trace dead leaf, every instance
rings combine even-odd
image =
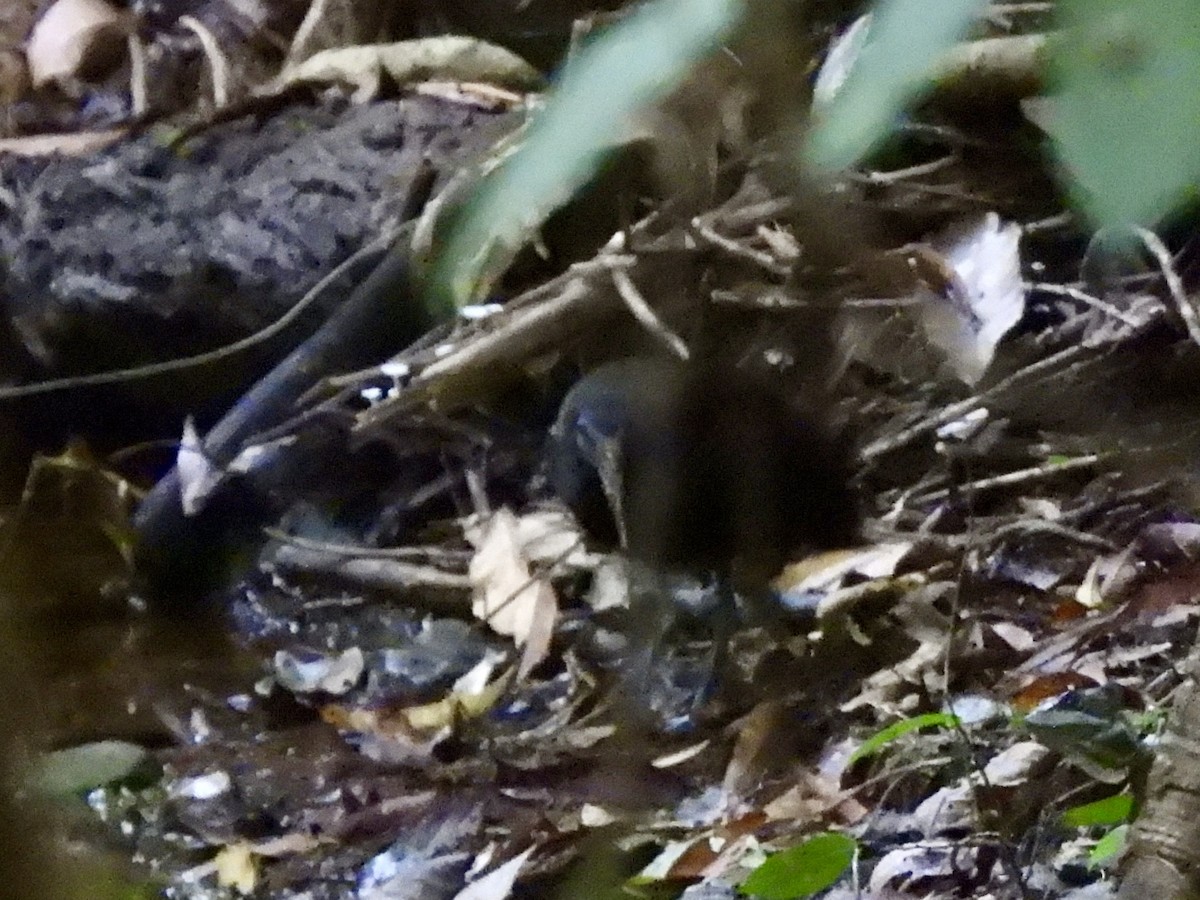
[[[816,107],[827,106],[845,83],[859,56],[868,36],[873,15],[869,13],[858,18],[832,41],[814,81],[813,92],[813,102]]]
[[[948,228],[927,243],[910,245],[876,259],[877,270],[888,273],[886,296],[900,298],[893,304],[878,308],[844,310],[839,323],[840,339],[846,353],[874,369],[913,379],[926,379],[946,373],[973,387],[990,366],[997,345],[1023,315],[1025,300],[1019,254],[1020,226],[1003,222],[991,211],[978,218]]]
[[[366,757],[388,764],[401,765],[421,765],[429,762],[436,747],[452,735],[453,729],[449,724],[423,731],[414,728],[403,714],[394,710],[359,709],[333,704],[328,704],[320,709],[321,718],[341,731],[355,732],[365,737],[359,747]]]
[[[843,826],[854,825],[868,815],[869,810],[850,793],[841,791],[837,783],[824,775],[816,772],[804,772],[797,783],[763,807],[763,812],[769,820],[776,821],[782,820],[804,825],[815,823],[834,821]]]
[[[781,592],[820,592],[829,590],[839,585],[850,575],[857,575],[869,579],[884,578],[895,574],[899,565],[912,551],[914,544],[907,542],[878,545],[863,549],[837,550],[820,553],[787,565],[773,583],[774,589]]]
[[[677,864],[698,845],[698,852],[704,855],[706,864],[715,857],[715,853],[707,847],[707,841],[702,837],[668,842],[655,858],[640,871],[639,878],[654,881],[665,881],[670,880]]]
[[[176,459],[176,467],[179,475],[181,506],[186,517],[192,517],[202,511],[208,498],[224,479],[224,472],[211,461],[204,451],[203,442],[196,429],[193,418],[189,415],[185,420]]]
[[[33,135],[0,139],[0,153],[4,153],[27,157],[37,157],[53,155],[74,156],[83,156],[99,151],[125,138],[129,129],[121,127],[99,131],[63,134]]]
[[[258,865],[256,856],[247,842],[237,842],[221,849],[213,860],[219,886],[232,888],[242,895],[250,895],[255,889],[258,878]]]
[[[1131,545],[1116,554],[1098,557],[1093,562],[1075,594],[1075,600],[1088,609],[1095,609],[1118,602],[1126,597],[1142,572],[1134,551],[1135,547]]]
[[[535,597],[530,616],[530,625],[521,645],[522,653],[517,672],[518,679],[524,679],[548,655],[551,644],[558,615],[557,597],[549,582],[539,579],[535,583]]]
[[[601,828],[609,825],[619,820],[617,816],[605,808],[595,804],[586,803],[579,809],[580,825],[586,828]]]
[[[524,851],[479,879],[469,884],[455,895],[454,900],[504,900],[511,895],[516,878],[534,851],[536,846],[530,846]]]
[[[667,769],[679,765],[692,759],[705,750],[711,742],[708,738],[697,743],[657,758],[651,761],[652,767],[660,769]]]
[[[904,845],[888,852],[879,860],[872,872],[869,884],[870,895],[879,897],[920,896],[948,896],[957,893],[962,884],[970,875],[981,848],[969,847],[965,848],[955,841],[937,840]]]
[[[533,564],[546,567],[555,566],[566,566],[578,569],[590,569],[595,565],[596,557],[587,551],[583,535],[575,518],[563,509],[549,508],[526,512],[517,518],[517,534],[525,557]]]
[[[273,661],[275,680],[292,693],[324,692],[335,696],[347,693],[361,678],[365,668],[365,657],[360,647],[352,647],[340,653],[307,651],[302,648],[276,651]]]
[[[867,706],[890,715],[905,715],[914,709],[920,695],[942,691],[943,663],[952,631],[946,619],[934,605],[940,594],[952,588],[946,582],[914,590],[905,595],[902,603],[892,608],[891,615],[897,621],[905,635],[918,645],[906,659],[888,668],[877,671],[864,680],[859,694],[839,707],[846,713]]]
[[[62,454],[52,457],[36,456],[30,466],[19,507],[0,523],[0,586],[16,607],[28,612],[50,603],[51,608],[60,608],[67,603],[93,604],[112,593],[111,589],[130,575],[134,539],[131,514],[141,494],[119,475],[104,468],[82,444],[72,444]]]
[[[988,212],[980,219],[948,228],[933,241],[933,251],[939,255],[947,279],[921,307],[922,322],[931,343],[942,350],[951,369],[969,386],[977,383],[989,366],[999,341],[1012,329],[1024,314],[1025,296],[1020,267],[1019,243],[1022,229],[1014,223],[1003,223],[996,213]]]
[[[513,675],[511,668],[492,678],[499,656],[490,654],[459,678],[445,697],[429,703],[397,708],[356,708],[338,704],[326,704],[320,711],[322,719],[342,731],[356,732],[367,738],[361,744],[362,751],[371,758],[392,764],[416,764],[427,762],[438,745],[453,735],[461,722],[487,714],[506,691]]]
[[[557,617],[557,599],[548,581],[533,574],[520,533],[520,521],[509,509],[501,509],[490,516],[479,528],[469,529],[468,538],[476,545],[476,552],[469,566],[468,574],[474,589],[472,613],[498,633],[512,637],[518,646],[535,645],[525,654],[534,661],[522,660],[522,670],[527,671],[545,654]]]
[[[1013,745],[1000,752],[986,764],[983,774],[983,781],[990,785],[998,787],[1011,787],[1023,784],[1045,775],[1049,766],[1053,766],[1050,749],[1037,741],[1024,741]]]
[[[1038,676],[1012,698],[1013,708],[1020,712],[1028,712],[1046,700],[1060,695],[1071,689],[1097,686],[1097,682],[1091,678],[1074,671],[1065,671]]]
[[[757,705],[737,722],[737,736],[724,776],[722,787],[727,803],[731,805],[748,796],[754,787],[761,783],[765,774],[779,759],[780,748],[790,745],[788,730],[791,717],[788,709],[779,701],[765,701]]]
[[[1015,650],[1020,651],[1027,651],[1033,648],[1035,644],[1035,639],[1031,632],[1013,623],[997,621],[991,624],[991,629],[1002,641]]]
[[[363,45],[321,51],[285,72],[271,90],[279,91],[293,85],[313,82],[347,84],[354,87],[353,103],[365,103],[378,95],[384,75],[401,87],[428,81],[480,82],[526,90],[537,90],[544,84],[540,73],[517,55],[499,46],[474,38],[447,35],[385,44]]]
[[[441,700],[433,703],[410,707],[399,711],[413,729],[426,732],[455,724],[464,719],[479,717],[491,709],[508,686],[512,673],[509,669],[492,680],[491,675],[494,669],[495,659],[487,657],[456,681],[450,694]]]
[[[101,0],[57,0],[36,22],[27,42],[26,53],[33,86],[38,87],[52,81],[64,82],[78,78],[87,79],[114,65],[124,52],[126,36],[131,32],[133,21],[130,15]]]
[[[445,102],[479,109],[491,112],[497,112],[515,109],[525,102],[526,98],[524,94],[490,84],[470,82],[425,81],[415,86],[413,91],[418,95],[435,97]]]

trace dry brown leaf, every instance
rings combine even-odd
[[[856,549],[834,550],[817,554],[787,565],[773,583],[773,587],[779,592],[827,592],[838,586],[850,575],[871,579],[885,578],[894,575],[899,565],[912,551],[914,545],[909,542],[899,542]]]
[[[790,718],[789,712],[779,701],[765,701],[757,705],[737,723],[737,736],[724,777],[722,786],[727,803],[731,806],[741,799],[747,797],[753,788],[761,782],[765,773],[778,758],[779,748],[789,743],[785,738]]]
[[[843,792],[836,783],[824,775],[816,772],[801,773],[797,782],[782,794],[763,806],[763,813],[771,820],[798,823],[822,823],[832,820],[844,826],[856,824],[868,815],[869,810],[848,792]]]

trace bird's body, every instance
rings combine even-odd
[[[764,585],[794,550],[844,546],[854,539],[858,518],[845,467],[833,440],[798,411],[776,384],[737,369],[641,357],[608,362],[589,373],[566,395],[556,425],[551,477],[558,494],[577,512],[585,528],[601,539],[611,539],[622,531],[628,554],[658,567],[708,571]]]
[[[726,367],[680,363],[659,358],[630,358],[604,364],[586,375],[566,395],[553,429],[551,483],[595,540],[621,543],[638,565],[630,567],[630,622],[615,695],[630,727],[687,728],[709,690],[696,684],[685,690],[677,681],[695,678],[688,665],[668,664],[667,637],[680,613],[699,614],[711,624],[711,649],[706,667],[710,677],[720,671],[737,617],[735,591],[746,600],[753,618],[761,620],[769,583],[792,553],[847,545],[854,540],[859,518],[838,448],[815,423],[800,413],[777,384]],[[716,605],[703,613],[675,596],[668,571],[714,576]]]

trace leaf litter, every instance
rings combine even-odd
[[[1196,629],[1195,556],[1200,528],[1178,496],[1178,460],[1196,419],[1173,390],[1200,353],[1179,324],[1162,279],[1131,270],[1089,285],[1080,258],[1062,259],[1078,232],[1037,227],[1059,211],[1046,193],[1008,194],[1011,175],[963,152],[962,134],[949,128],[944,166],[844,186],[861,205],[896,216],[900,233],[886,254],[906,272],[883,298],[861,275],[779,280],[811,238],[786,214],[794,199],[771,194],[753,159],[738,174],[742,187],[703,215],[724,249],[698,251],[694,224],[658,220],[652,210],[619,240],[550,281],[527,286],[487,320],[459,321],[435,352],[419,345],[390,364],[407,375],[378,400],[366,400],[372,376],[347,376],[360,439],[402,429],[442,437],[419,413],[434,396],[440,414],[459,418],[469,450],[446,464],[458,488],[474,479],[496,508],[465,518],[443,508],[389,533],[387,519],[421,507],[412,489],[362,528],[295,514],[228,600],[234,632],[261,664],[239,691],[193,691],[172,713],[162,685],[148,699],[175,743],[146,749],[162,771],[145,783],[119,772],[85,794],[90,807],[141,859],[153,862],[173,896],[454,897],[555,896],[581,875],[697,896],[753,889],[819,837],[836,832],[842,868],[813,890],[837,898],[864,884],[868,896],[1070,894],[1101,876],[1089,861],[1111,831],[1062,823],[1062,813],[1137,784]],[[619,309],[610,273],[619,265],[647,296],[667,284],[685,247],[716,300],[757,321],[737,334],[739,355],[777,361],[795,353],[817,283],[834,296],[845,355],[833,403],[853,406],[857,473],[866,512],[863,546],[798,560],[776,580],[777,616],[736,623],[718,680],[705,662],[716,639],[683,599],[655,638],[657,680],[643,684],[645,709],[674,705],[659,721],[633,723],[614,699],[630,652],[633,586],[603,587],[618,561],[606,547],[587,547],[561,510],[548,511],[538,453],[525,444],[518,478],[496,460],[511,450],[480,434],[475,375],[502,362],[542,377],[568,361],[583,326]],[[44,468],[2,524],[9,562],[81,542],[98,562],[71,585],[120,576],[123,481],[67,454],[48,465],[63,483],[46,488]],[[301,570],[286,560],[307,539],[338,556],[400,550],[427,568],[398,587],[374,588],[324,558]],[[596,356],[619,355],[636,324],[607,337],[588,331]],[[765,314],[744,298],[770,296],[789,315]]]

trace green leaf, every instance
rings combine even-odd
[[[851,755],[849,761],[851,765],[861,759],[876,753],[884,746],[913,731],[928,727],[949,728],[958,727],[959,719],[951,713],[927,713],[897,722],[879,731],[857,748]]]
[[[1047,127],[1071,179],[1074,199],[1097,225],[1150,224],[1171,211],[1195,188],[1200,174],[1200,4],[1192,0],[1064,0],[1056,7],[1066,34],[1054,57],[1057,88]]]
[[[522,147],[484,181],[479,193],[450,236],[432,271],[431,288],[439,305],[460,306],[485,293],[542,223],[597,171],[608,154],[631,138],[635,113],[664,98],[682,82],[696,62],[718,47],[742,18],[745,0],[652,0],[585,46],[564,72],[560,84],[536,118]]]
[[[1127,837],[1128,825],[1122,825],[1115,828],[1099,840],[1089,853],[1088,866],[1093,869],[1103,867],[1115,862],[1125,848]]]
[[[987,4],[987,0],[881,0],[875,6],[866,39],[843,84],[828,105],[814,110],[812,125],[803,150],[803,161],[816,173],[834,172],[856,164],[890,133],[898,116],[930,82],[940,55],[958,41]]]
[[[817,835],[797,846],[773,855],[749,875],[739,886],[741,893],[771,900],[786,900],[809,896],[836,883],[852,862],[857,851],[857,842],[847,835],[829,832]]]
[[[105,740],[47,753],[39,760],[32,778],[32,787],[50,796],[64,797],[82,793],[96,787],[125,779],[135,772],[149,757],[147,751],[138,745],[116,740]]]
[[[1133,809],[1133,798],[1130,794],[1118,794],[1090,803],[1076,806],[1066,810],[1062,816],[1063,824],[1069,827],[1081,827],[1112,826],[1122,824],[1129,820]]]

